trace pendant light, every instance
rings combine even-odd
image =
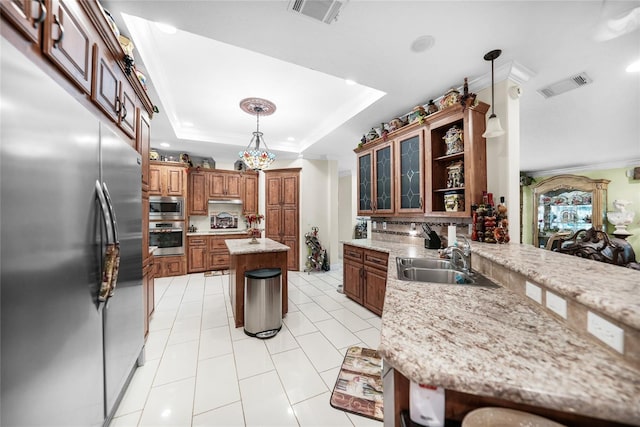
[[[257,98],[244,98],[240,103],[240,108],[244,111],[250,114],[256,115],[256,129],[249,144],[245,150],[239,152],[240,159],[245,163],[248,168],[255,170],[262,170],[267,168],[275,159],[275,154],[269,151],[262,133],[259,129],[259,119],[260,115],[270,115],[274,113],[276,109],[275,104],[265,99]],[[261,149],[261,144],[264,144],[265,149]]]
[[[498,58],[501,54],[501,50],[497,49],[491,51],[484,55],[484,59],[487,61],[491,61],[491,107],[492,111],[487,123],[485,132],[482,135],[482,137],[487,138],[491,138],[501,136],[506,132],[502,128],[499,119],[495,114],[494,109],[494,60]]]

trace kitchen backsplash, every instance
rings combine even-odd
[[[247,229],[246,224],[242,210],[242,205],[221,203],[209,204],[208,216],[189,216],[189,226],[195,226],[198,231],[225,230],[235,230],[242,231]]]
[[[418,217],[412,218],[376,217],[371,219],[371,235],[372,240],[376,240],[415,244],[423,243],[425,236],[422,228],[422,224],[427,223],[439,236],[443,245],[447,245],[448,226],[452,224],[456,225],[458,234],[469,236],[469,226],[471,223],[471,218],[456,218],[454,222],[432,218]]]

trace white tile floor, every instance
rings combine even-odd
[[[329,404],[330,395],[347,348],[353,344],[376,349],[379,343],[380,318],[335,291],[342,280],[342,270],[312,273],[289,272],[289,312],[284,319],[282,330],[273,338],[265,340],[248,337],[241,328],[235,329],[228,293],[228,276],[205,277],[197,274],[155,280],[156,306],[146,344],[146,364],[137,370],[112,422],[111,427],[136,426],[382,426],[380,422],[334,409]]]

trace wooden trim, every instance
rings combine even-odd
[[[291,168],[275,169],[263,170],[262,172],[266,174],[275,173],[294,172],[299,172],[303,169],[300,167],[296,168]]]

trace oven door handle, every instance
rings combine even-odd
[[[166,228],[164,229],[150,229],[150,233],[162,233],[177,232],[181,232],[185,229],[178,228],[174,228],[168,229],[170,228]]]

